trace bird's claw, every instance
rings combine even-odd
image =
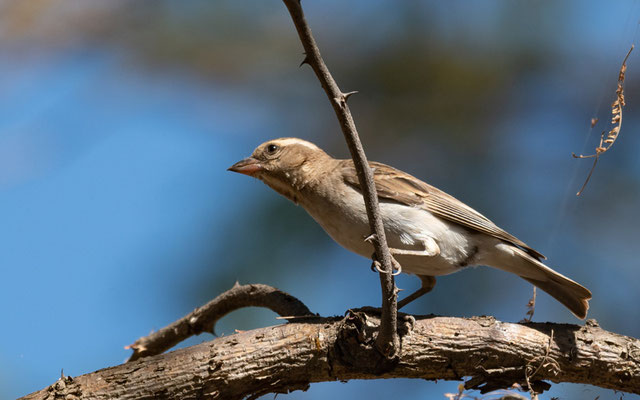
[[[374,272],[385,273],[386,271],[382,269],[382,264],[376,259],[372,260],[371,269]]]
[[[377,237],[375,233],[370,235],[366,237],[365,237],[364,241],[370,243],[372,243],[377,240]]]
[[[372,259],[371,270],[375,272],[376,271],[380,273],[386,273],[386,272],[383,268],[382,270],[382,265],[378,260],[375,251],[371,257]],[[400,263],[391,255],[391,261],[394,272],[393,271],[391,275],[396,276],[403,272],[402,271],[402,267]]]
[[[391,255],[391,260],[393,268],[397,271],[396,272],[392,272],[392,276],[396,276],[402,273],[402,267],[400,263],[392,256]]]

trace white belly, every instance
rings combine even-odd
[[[434,239],[440,249],[440,254],[436,256],[397,255],[396,259],[402,266],[404,272],[422,275],[446,275],[460,270],[464,263],[474,251],[474,244],[470,242],[470,234],[459,226],[437,218],[424,209],[384,201],[379,204],[389,248],[412,250],[424,250],[423,242],[429,238]],[[335,241],[347,249],[370,259],[374,251],[373,246],[363,240],[371,234],[362,195],[353,189],[347,195],[338,200],[341,204],[337,205],[335,200],[331,202],[315,202],[313,207],[304,206],[309,213]]]

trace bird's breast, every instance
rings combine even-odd
[[[370,257],[373,251],[373,247],[363,240],[369,235],[370,230],[367,216],[362,197],[359,193],[354,190],[349,190],[342,196],[323,196],[319,195],[310,201],[306,201],[301,204],[306,210],[323,229],[338,243],[349,250],[366,257]]]

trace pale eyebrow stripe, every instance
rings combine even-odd
[[[283,138],[285,139],[281,139],[274,141],[274,142],[283,146],[295,144],[301,145],[315,150],[320,149],[315,145],[307,141],[301,139],[293,138]]]

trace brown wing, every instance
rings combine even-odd
[[[442,191],[408,174],[382,163],[370,162],[370,166],[373,171],[378,197],[385,199],[412,206],[421,207],[439,217],[458,224],[469,229],[484,233],[520,247],[534,257],[546,259],[542,254],[533,249],[517,238],[497,226],[487,218],[462,202]],[[361,189],[352,160],[343,160],[341,165],[344,181],[360,191]]]

